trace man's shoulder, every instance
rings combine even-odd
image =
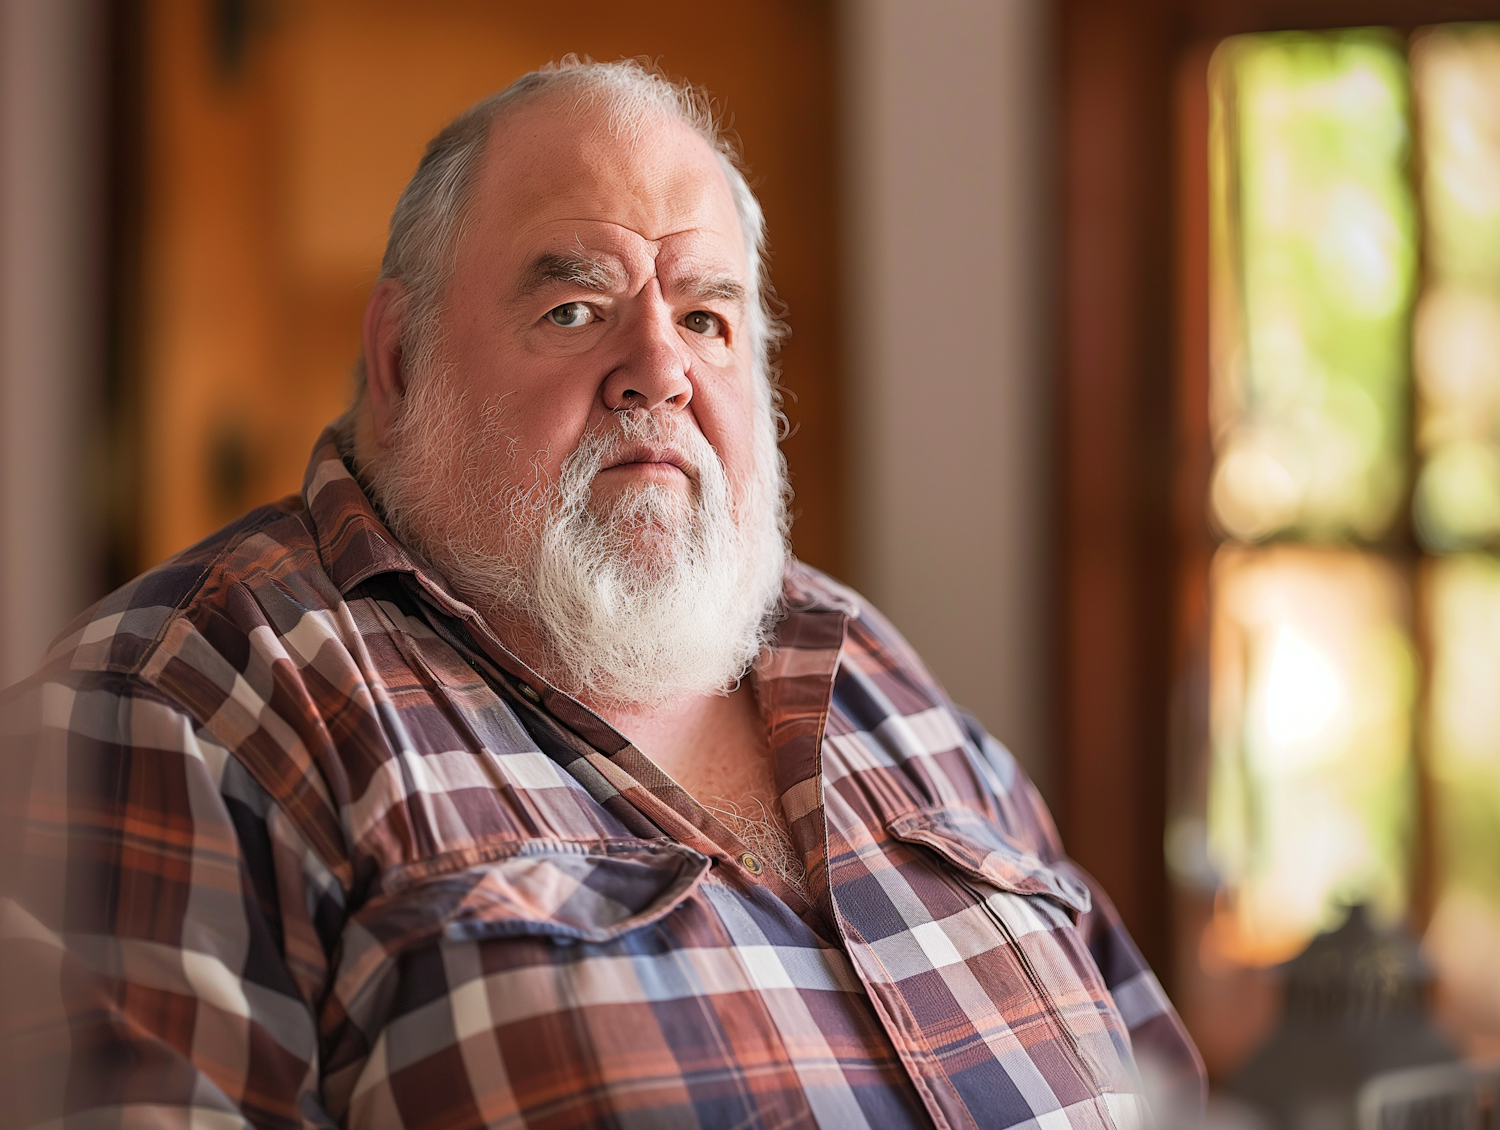
[[[800,561],[794,560],[786,572],[785,592],[789,608],[796,610],[837,610],[849,616],[849,627],[845,639],[844,660],[874,667],[910,682],[930,699],[930,705],[952,706],[942,687],[900,631],[869,599],[855,589]]]
[[[133,673],[141,669],[173,625],[186,622],[195,632],[213,634],[215,625],[238,620],[233,607],[238,600],[259,603],[261,594],[273,590],[294,594],[301,605],[330,607],[338,602],[338,591],[325,573],[301,495],[292,495],[246,513],[205,538],[137,576],[77,616],[51,644],[38,672],[55,677],[66,671]]]
[[[810,608],[839,608],[849,616],[839,663],[844,676],[835,690],[830,733],[847,741],[874,741],[873,733],[887,730],[897,717],[904,724],[877,739],[882,742],[904,740],[912,744],[894,756],[872,759],[888,765],[923,766],[919,775],[925,783],[940,774],[948,783],[951,795],[969,798],[969,802],[1038,854],[1049,857],[1060,853],[1056,832],[1036,790],[1009,749],[967,710],[953,702],[937,678],[894,624],[861,593],[798,561],[787,572],[788,599]],[[862,765],[874,762],[863,754],[854,759]]]
[[[859,593],[820,570],[796,558],[791,558],[785,571],[783,587],[784,599],[789,609],[836,610],[856,617],[867,603]]]

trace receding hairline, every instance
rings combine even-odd
[[[575,90],[554,86],[532,91],[499,106],[485,122],[473,158],[473,165],[459,211],[468,212],[497,161],[503,161],[510,152],[511,129],[524,128],[524,117],[548,111],[548,102],[556,104],[551,112],[562,112],[574,139],[588,141],[607,134],[607,144],[632,150],[646,146],[651,128],[663,128],[688,141],[709,164],[744,240],[743,222],[730,173],[738,170],[738,152],[724,150],[716,138],[707,137],[695,124],[657,104],[647,104],[645,112],[625,118],[601,96],[608,94],[589,87],[585,77],[574,78]],[[591,113],[604,119],[590,127],[585,120]],[[746,246],[747,258],[755,250]]]
[[[514,91],[514,85],[476,104],[465,113],[481,112],[477,130],[479,134],[459,211],[468,211],[487,165],[503,152],[502,144],[505,131],[516,119],[544,108],[547,103],[560,103],[571,124],[578,124],[591,112],[604,117],[592,132],[607,132],[617,144],[640,145],[644,131],[651,125],[665,126],[685,133],[713,159],[733,203],[734,195],[728,172],[741,164],[737,144],[709,116],[698,122],[685,115],[684,106],[674,108],[655,100],[639,100],[631,113],[622,112],[628,100],[586,68],[533,72],[522,79],[539,77],[535,86]]]
[[[652,119],[679,125],[700,139],[712,151],[723,136],[716,122],[705,116],[701,122],[684,115],[684,106],[673,107],[664,100],[636,98],[634,113],[621,112],[632,99],[612,87],[588,67],[574,69],[533,72],[511,86],[477,103],[469,109],[482,111],[481,120],[488,136],[502,120],[551,101],[563,101],[573,95],[568,115],[576,122],[595,109],[607,114],[605,128],[617,137],[633,132],[641,124]],[[524,81],[534,76],[538,81],[528,84]]]
[[[433,140],[468,121],[470,141],[461,147],[469,151],[457,173],[457,190],[452,199],[452,219],[445,232],[438,258],[444,261],[443,277],[451,277],[454,255],[495,162],[504,159],[506,127],[554,102],[574,125],[592,111],[605,116],[589,133],[607,132],[617,144],[640,145],[651,126],[663,126],[686,133],[712,162],[735,219],[742,249],[751,268],[750,291],[757,294],[764,288],[764,221],[752,193],[749,199],[756,212],[754,224],[750,226],[736,181],[745,181],[735,135],[720,128],[715,106],[701,88],[667,79],[659,70],[644,67],[641,60],[622,60],[617,64],[566,65],[559,68],[545,67],[521,77],[509,86],[474,104],[448,124]],[[661,82],[677,96],[643,97],[639,86],[617,85],[599,75],[616,66],[631,68],[647,83]],[[395,216],[380,274],[408,286],[412,281],[389,260],[395,242]],[[436,305],[437,293],[421,295],[425,305]]]

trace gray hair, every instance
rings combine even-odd
[[[579,109],[601,100],[610,113],[609,128],[616,133],[634,133],[652,117],[679,121],[703,137],[712,148],[729,183],[751,269],[747,328],[756,370],[779,408],[771,360],[786,330],[771,308],[774,295],[768,275],[764,213],[745,177],[736,143],[723,127],[712,100],[702,88],[670,79],[651,63],[633,59],[602,63],[570,54],[525,75],[464,111],[429,142],[423,156],[395,206],[379,278],[397,281],[404,288],[402,346],[409,363],[420,366],[422,355],[434,348],[443,292],[454,270],[482,157],[492,126],[503,111],[555,90],[576,91]],[[366,367],[363,355],[355,367],[355,403],[365,395]]]

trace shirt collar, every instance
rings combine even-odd
[[[363,488],[345,462],[338,442],[338,425],[336,421],[325,428],[315,444],[304,476],[303,494],[312,523],[315,540],[322,565],[342,595],[370,577],[387,572],[424,573],[417,560],[388,530]]]

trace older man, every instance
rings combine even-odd
[[[11,1120],[83,1126],[680,1127],[1126,1126],[1146,1121],[1138,1062],[1195,1094],[1200,1067],[1178,1021],[1101,894],[1064,857],[1044,807],[1007,752],[952,704],[889,624],[857,596],[790,558],[759,208],[699,95],[632,64],[567,63],[532,74],[465,113],[433,141],[397,207],[381,279],[368,303],[356,404],[316,444],[302,494],[256,511],[109,597],[77,622],[9,702],[12,866],[3,921]]]

